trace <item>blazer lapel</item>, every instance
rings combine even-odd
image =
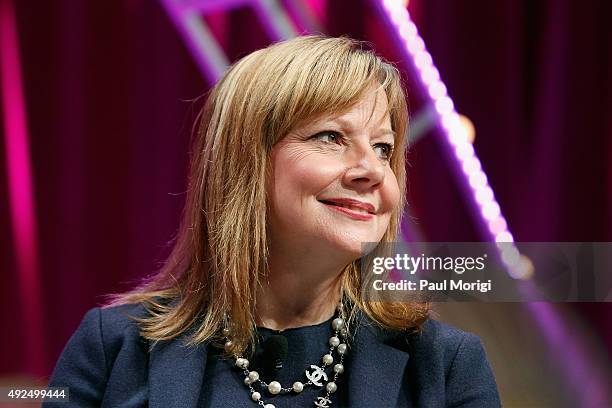
[[[149,379],[149,406],[155,408],[179,407],[190,408],[197,407],[207,358],[207,343],[201,344],[196,347],[191,347],[184,345],[184,335],[170,341],[158,343],[151,352],[150,356]]]
[[[358,327],[353,343],[351,365],[348,370],[350,389],[349,396],[349,406],[353,408],[365,408],[375,407],[380,408],[397,407],[406,368],[409,359],[409,355],[407,351],[402,350],[403,346],[407,346],[405,333],[399,332],[390,332],[375,327],[365,318],[363,323]],[[402,405],[410,403],[402,398]]]

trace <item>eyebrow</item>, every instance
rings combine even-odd
[[[384,135],[389,134],[395,137],[396,136],[396,132],[390,129],[382,129],[379,133],[381,134],[379,135]]]
[[[329,120],[329,122],[333,122],[339,124],[342,128],[347,129],[353,130],[353,128],[350,122],[339,117]],[[379,135],[388,135],[386,134],[392,135],[395,139],[396,133],[396,132],[391,129],[380,129],[378,132]]]

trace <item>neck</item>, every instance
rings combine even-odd
[[[284,258],[278,256],[269,258],[269,274],[262,284],[257,293],[256,313],[257,325],[276,330],[282,330],[290,328],[320,324],[333,316],[341,298],[342,269],[344,265],[330,262],[325,263],[313,261],[318,258],[312,256],[304,257],[300,260],[293,257]],[[282,250],[275,253],[288,253]]]

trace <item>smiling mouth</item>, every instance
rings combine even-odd
[[[329,208],[342,213],[351,217],[352,218],[362,220],[370,220],[374,217],[374,213],[350,204],[331,201],[323,200],[317,200]]]

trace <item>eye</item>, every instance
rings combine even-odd
[[[342,136],[338,132],[334,131],[324,131],[316,134],[311,137],[311,139],[322,141],[326,143],[338,143],[342,140]]]
[[[385,160],[390,160],[391,157],[393,152],[394,147],[393,144],[387,143],[378,143],[373,146],[375,150],[379,150],[379,158]]]

